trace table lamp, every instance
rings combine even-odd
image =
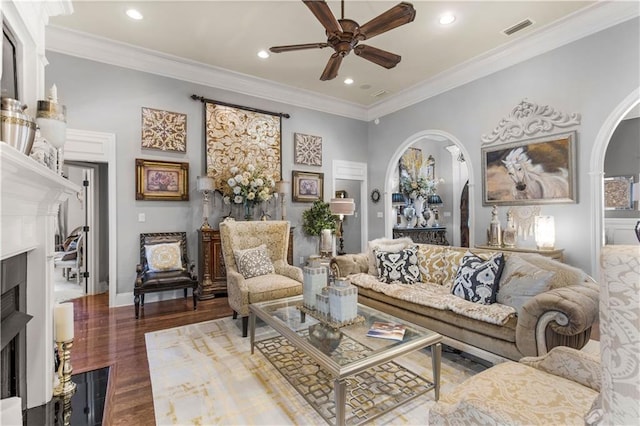
[[[203,193],[203,223],[200,229],[211,229],[211,228],[208,222],[209,210],[209,194],[215,190],[214,179],[208,176],[198,176],[197,179],[197,190]]]
[[[432,226],[436,227],[439,226],[438,219],[439,221],[439,214],[438,209],[437,207],[443,204],[443,202],[441,198],[438,194],[432,194],[427,197],[427,202],[429,205],[430,210],[433,212],[434,217],[434,221],[432,225]],[[431,206],[436,206],[434,207]]]
[[[336,236],[339,237],[340,248],[339,249],[338,254],[344,254],[343,226],[344,216],[349,216],[354,214],[355,210],[355,201],[351,198],[333,198],[330,202],[330,210],[332,214],[338,216],[338,225],[336,229]]]
[[[396,209],[396,225],[400,224],[401,207],[405,205],[405,199],[403,194],[401,193],[392,193],[392,207]]]
[[[534,221],[534,232],[536,245],[539,250],[553,250],[555,242],[555,231],[554,216],[535,216]]]

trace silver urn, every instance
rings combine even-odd
[[[27,106],[19,101],[11,98],[4,97],[1,99],[0,134],[0,140],[10,145],[25,155],[29,155],[33,144],[36,130],[36,124],[35,120],[24,112]]]

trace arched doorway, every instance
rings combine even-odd
[[[459,159],[470,158],[468,151],[456,137],[444,131],[434,129],[430,129],[413,134],[401,143],[390,158],[385,175],[384,203],[385,211],[385,237],[391,238],[394,225],[397,217],[392,213],[391,195],[398,180],[398,163],[404,152],[419,141],[427,140],[446,141],[444,148],[450,153],[449,160],[456,163]],[[461,180],[455,166],[451,167],[452,179],[450,190],[451,201],[450,205],[453,211],[452,216],[445,219],[451,220],[451,229],[459,235],[460,223],[459,205],[462,191],[467,179]],[[467,160],[464,165],[469,182],[469,214],[468,219],[470,224],[474,224],[473,175],[473,165]],[[469,242],[472,247],[474,243],[473,230],[471,228]],[[449,149],[450,145],[455,145],[456,149]],[[458,236],[456,241],[460,241]]]
[[[603,183],[604,173],[604,161],[608,145],[615,130],[624,117],[636,106],[640,103],[640,88],[637,88],[622,101],[612,112],[607,118],[597,135],[591,155],[590,168],[591,187],[594,191],[591,206],[591,220],[593,232],[592,234],[591,253],[592,276],[597,279],[601,275],[600,266],[600,260],[601,250],[605,243],[604,222],[604,187]]]

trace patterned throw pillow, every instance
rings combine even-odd
[[[183,270],[181,255],[181,249],[179,241],[174,243],[166,243],[149,245],[145,246],[145,252],[149,271],[154,272],[162,272],[179,270]]]
[[[375,251],[377,261],[378,277],[380,281],[387,283],[398,281],[405,284],[413,284],[419,281],[420,275],[420,271],[418,265],[417,248],[413,247],[396,252]]]
[[[500,278],[504,265],[504,254],[499,252],[486,261],[468,251],[467,251],[462,260],[457,272],[455,280],[452,289],[452,294],[472,302],[486,305],[495,303]]]
[[[266,245],[263,244],[257,247],[243,250],[234,250],[234,254],[238,271],[242,274],[245,279],[276,272],[267,252]]]
[[[413,247],[415,244],[411,239],[406,237],[395,239],[381,238],[369,241],[367,245],[368,263],[368,273],[374,276],[378,276],[377,265],[377,259],[375,253],[376,251],[395,252],[399,252],[404,249]]]
[[[555,274],[554,272],[542,269],[534,265],[515,255],[511,255],[506,259],[504,269],[500,281],[499,290],[497,296],[497,302],[506,305],[511,306],[516,309],[519,315],[524,304],[533,297],[550,289],[550,280]]]

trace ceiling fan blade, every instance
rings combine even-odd
[[[337,77],[338,71],[342,61],[343,56],[338,53],[334,53],[330,58],[320,78],[321,81],[331,80]]]
[[[268,49],[274,53],[280,53],[284,52],[301,50],[319,48],[321,49],[330,46],[326,43],[322,42],[323,43],[315,43],[299,44],[293,45],[275,46]]]
[[[411,22],[414,20],[416,12],[412,4],[406,2],[402,2],[371,20],[360,27],[360,33],[361,39],[369,39],[375,36],[400,26]]]
[[[323,0],[303,0],[303,2],[311,11],[326,30],[328,34],[332,34],[337,33],[342,31],[341,27],[337,20],[331,11],[327,3]]]
[[[388,69],[395,67],[401,60],[401,56],[395,54],[387,51],[370,46],[366,45],[359,45],[355,47],[354,52],[355,54],[376,64]]]

